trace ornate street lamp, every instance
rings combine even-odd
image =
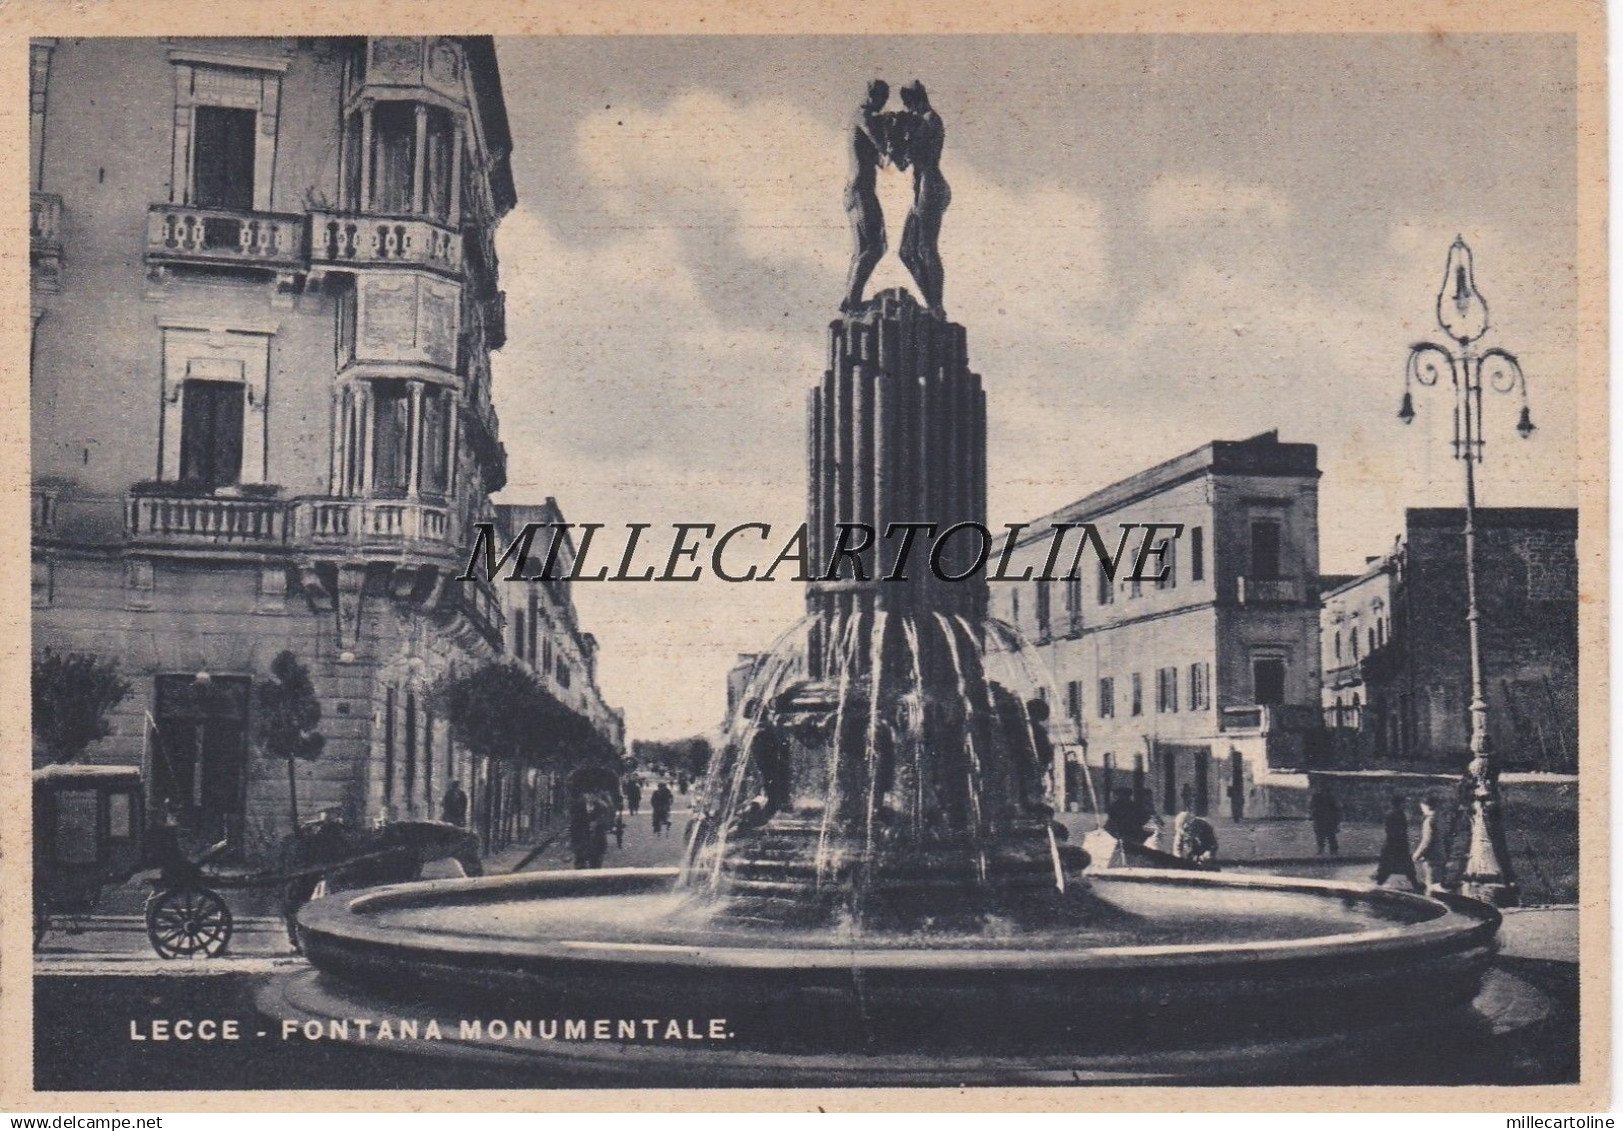
[[[1461,237],[1449,249],[1448,265],[1436,308],[1439,325],[1458,347],[1454,351],[1429,341],[1411,345],[1399,417],[1406,425],[1414,420],[1412,385],[1431,387],[1446,372],[1455,392],[1453,451],[1465,468],[1464,544],[1471,689],[1469,716],[1471,760],[1464,779],[1472,798],[1471,845],[1462,887],[1464,893],[1500,906],[1514,906],[1519,898],[1504,831],[1497,766],[1490,750],[1479,622],[1475,544],[1475,465],[1484,458],[1481,419],[1484,375],[1496,393],[1519,393],[1521,404],[1517,430],[1524,440],[1534,431],[1527,400],[1526,381],[1516,356],[1500,348],[1475,349],[1489,327],[1488,306],[1475,286],[1471,252]]]

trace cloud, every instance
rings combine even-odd
[[[1116,195],[1080,190],[1058,175],[1015,180],[950,145],[942,167],[955,192],[943,229],[948,311],[968,325],[971,357],[988,382],[992,521],[1025,521],[1109,482],[1215,438],[1238,438],[1277,426],[1282,438],[1320,445],[1322,566],[1342,570],[1390,544],[1404,506],[1456,504],[1459,473],[1447,447],[1448,405],[1434,394],[1410,430],[1394,419],[1407,343],[1431,333],[1432,306],[1447,246],[1462,222],[1505,343],[1528,363],[1541,446],[1517,445],[1510,405],[1490,421],[1485,502],[1562,502],[1575,444],[1572,233],[1556,224],[1507,230],[1425,212],[1360,219],[1381,238],[1349,241],[1350,217],[1307,209],[1265,179],[1209,168],[1163,171]],[[659,103],[585,113],[571,137],[571,192],[510,215],[500,233],[511,339],[496,361],[498,403],[511,459],[509,499],[556,494],[570,518],[608,523],[768,521],[785,531],[804,518],[804,395],[825,366],[826,326],[843,287],[850,238],[839,190],[846,162],[841,130],[790,101],[687,90]],[[675,735],[719,722],[724,674],[737,653],[763,647],[800,612],[794,585],[581,585],[582,620],[601,638],[601,677],[610,701],[627,703],[633,733]],[[908,178],[882,173],[881,194],[895,247],[908,200]],[[870,289],[910,282],[892,253],[876,272]]]

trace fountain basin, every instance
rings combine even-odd
[[[909,1056],[964,1057],[1022,1063],[1057,1055],[1081,1062],[1184,1055],[1208,1066],[1241,1048],[1306,1055],[1333,1035],[1339,1048],[1396,1026],[1426,1024],[1472,1003],[1492,960],[1500,915],[1486,904],[1306,879],[1115,870],[1072,887],[1097,925],[1034,929],[996,923],[856,934],[838,925],[787,926],[721,913],[716,904],[678,888],[675,868],[543,873],[411,884],[315,901],[300,914],[300,939],[321,977],[287,988],[266,1010],[285,1017],[438,1016],[454,1030],[457,1018],[554,1019],[624,1020],[693,1019],[703,1033],[718,1019],[725,1037],[685,1041],[679,1054],[655,1036],[572,1045],[567,1055],[584,1064],[649,1056],[722,1070],[858,1052],[869,1069]],[[563,1056],[565,1040],[536,1040],[533,1052]],[[520,1055],[522,1042],[500,1041],[498,1056]]]

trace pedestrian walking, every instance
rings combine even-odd
[[[1443,889],[1448,855],[1448,845],[1442,817],[1436,800],[1428,796],[1421,800],[1422,823],[1419,841],[1414,851],[1413,858],[1425,890],[1429,893]]]
[[[668,783],[661,782],[651,796],[652,827],[654,835],[660,835],[671,827],[670,817],[674,796]]]
[[[639,813],[642,796],[642,789],[635,776],[627,776],[623,788],[624,795],[630,814],[634,816]]]
[[[599,792],[582,792],[573,799],[570,812],[570,838],[575,869],[593,869],[601,867],[607,851],[607,837],[617,807],[606,794]]]
[[[1321,784],[1311,793],[1309,801],[1309,813],[1315,836],[1318,855],[1325,855],[1327,848],[1330,855],[1339,855],[1338,835],[1342,814],[1339,804],[1327,787]]]
[[[441,818],[443,822],[459,826],[465,826],[468,806],[468,797],[458,781],[453,778],[444,793],[441,806]]]
[[[1415,862],[1410,849],[1408,834],[1408,825],[1402,796],[1394,794],[1384,820],[1384,838],[1379,860],[1373,879],[1377,885],[1383,885],[1391,875],[1404,875],[1416,891],[1423,891],[1415,870]]]

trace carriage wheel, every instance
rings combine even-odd
[[[166,959],[180,957],[214,957],[224,952],[232,935],[233,923],[230,911],[222,898],[212,890],[196,887],[182,887],[157,891],[148,901],[145,918],[149,940],[158,955]]]

